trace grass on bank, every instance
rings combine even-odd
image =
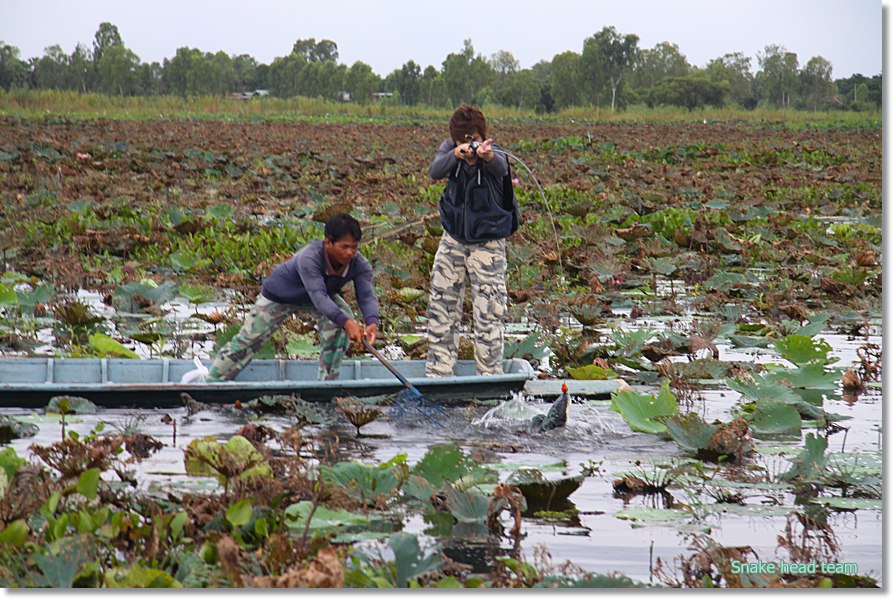
[[[286,99],[267,97],[242,100],[219,96],[182,97],[176,96],[125,97],[42,90],[4,92],[0,89],[0,117],[32,119],[53,118],[136,120],[174,119],[247,120],[330,120],[407,119],[443,122],[449,118],[453,108],[392,105],[385,103],[355,104],[300,97]],[[714,122],[735,120],[760,126],[781,125],[792,128],[811,127],[857,128],[882,129],[881,111],[858,112],[840,111],[809,111],[762,108],[750,111],[734,108],[708,108],[691,111],[682,108],[636,105],[614,113],[607,107],[573,107],[546,115],[499,105],[487,105],[482,108],[489,119],[552,122],[575,121],[668,123],[702,121]]]

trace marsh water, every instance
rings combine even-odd
[[[791,559],[778,545],[778,536],[798,535],[795,498],[787,491],[754,485],[741,503],[719,503],[704,494],[693,493],[685,484],[668,486],[666,494],[622,496],[614,491],[612,482],[619,473],[660,465],[666,467],[688,460],[678,446],[655,435],[633,432],[607,401],[574,398],[567,427],[536,435],[518,431],[516,420],[493,416],[494,405],[452,409],[442,428],[424,420],[383,418],[363,427],[359,438],[351,425],[334,413],[327,427],[308,426],[310,430],[328,438],[338,438],[339,459],[378,463],[404,452],[412,466],[435,444],[454,443],[487,464],[502,464],[501,480],[520,466],[541,467],[547,476],[577,475],[587,466],[590,472],[562,510],[577,509],[555,517],[526,515],[522,529],[521,552],[531,562],[538,547],[547,549],[554,564],[569,561],[593,573],[620,573],[645,583],[658,583],[653,572],[659,558],[671,571],[676,558],[691,556],[692,533],[701,531],[723,546],[751,546],[755,559],[772,563]],[[210,408],[189,416],[184,408],[172,410],[100,409],[97,414],[68,416],[66,430],[88,434],[100,420],[112,427],[134,425],[165,443],[160,451],[137,466],[142,491],[163,494],[171,488],[216,490],[214,480],[186,476],[182,452],[192,440],[209,436],[225,440],[249,419],[233,408]],[[850,418],[839,423],[845,428],[828,435],[828,456],[880,466],[882,446],[882,387],[870,387],[855,399],[836,394],[826,398],[824,409]],[[859,575],[869,575],[882,583],[883,515],[880,505],[868,509],[828,511],[827,524],[834,536],[830,562],[856,564]],[[689,407],[709,421],[716,418],[728,421],[738,395],[718,382],[704,382]],[[804,428],[800,439],[755,440],[756,454],[750,463],[764,468],[764,473],[783,472],[803,445]],[[11,442],[20,456],[28,456],[28,446],[59,441],[63,426],[58,416],[36,414],[6,406],[1,412],[39,423],[38,436]],[[832,332],[820,334],[833,348],[838,367],[849,368],[857,361],[856,349],[868,342],[881,345],[880,325],[876,324],[868,337],[853,338]],[[482,536],[477,543],[463,537],[451,550],[463,561],[506,553],[512,542]],[[509,401],[520,419],[545,410],[552,398],[519,397]],[[722,359],[759,362],[770,356],[759,351],[742,351],[718,344]],[[695,507],[681,519],[653,519],[648,510],[682,507]],[[403,529],[426,537],[428,525],[418,515],[406,518]],[[287,416],[265,416],[251,419],[282,431],[292,423]],[[742,479],[735,465],[705,466],[727,479]],[[161,421],[166,413],[174,419],[176,428]]]

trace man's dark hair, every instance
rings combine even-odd
[[[325,225],[324,233],[326,238],[334,242],[348,235],[352,236],[357,243],[361,240],[361,228],[359,222],[352,215],[345,213],[339,213],[330,218]]]
[[[483,114],[480,109],[474,107],[467,104],[462,104],[456,110],[451,117],[448,124],[450,134],[453,141],[466,141],[466,135],[471,136],[477,133],[481,135],[483,139],[487,139],[487,125]]]

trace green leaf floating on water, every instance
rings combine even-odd
[[[135,359],[140,359],[139,355],[127,348],[117,341],[105,334],[99,333],[95,333],[89,336],[89,342],[96,351],[100,357],[128,358]]]
[[[808,336],[795,334],[791,334],[773,342],[776,349],[783,358],[799,366],[803,366],[809,363],[818,362],[825,364],[830,361],[829,354],[833,348],[824,340],[816,340]]]
[[[325,481],[346,492],[352,497],[369,505],[374,504],[376,499],[381,496],[391,497],[400,486],[401,482],[391,465],[368,465],[356,462],[342,462],[331,466],[325,465],[320,468],[321,475]]]
[[[810,503],[823,505],[833,509],[846,510],[883,510],[883,499],[865,498],[829,497],[811,498]]]
[[[484,523],[489,515],[489,498],[479,493],[472,491],[461,491],[451,487],[447,494],[447,505],[450,512],[460,523]]]
[[[455,444],[441,444],[431,448],[411,470],[412,474],[421,476],[428,482],[437,486],[446,481],[452,482],[468,474],[479,465],[465,455],[461,449]]]
[[[336,529],[353,526],[367,526],[371,521],[368,517],[341,509],[330,509],[319,504],[314,511],[309,525],[309,529]],[[286,524],[290,527],[303,530],[313,508],[313,502],[305,500],[286,507],[284,512]]]
[[[592,364],[574,368],[567,368],[568,373],[576,380],[605,380],[614,379],[618,377],[616,373],[610,369],[603,368],[593,364]]]
[[[544,507],[548,508],[562,503],[575,491],[580,487],[584,480],[584,476],[580,475],[558,479],[547,479],[538,469],[522,469],[510,475],[506,482],[509,486],[518,487],[530,508]]]
[[[740,348],[766,348],[770,346],[772,342],[772,339],[766,337],[732,334],[728,336],[734,346]]]
[[[214,477],[219,483],[223,484],[233,478],[244,478],[253,476],[272,477],[272,470],[263,457],[246,438],[237,435],[230,438],[226,443],[222,444],[211,437],[193,440],[184,452],[184,461],[186,474],[194,476],[207,476]]]
[[[630,391],[616,391],[611,398],[611,408],[622,416],[633,431],[648,433],[663,433],[667,431],[667,427],[659,419],[677,414],[678,409],[676,399],[670,390],[668,381],[664,381],[657,395],[648,395],[640,394]]]
[[[674,441],[684,450],[693,454],[698,454],[700,450],[705,450],[709,447],[712,436],[720,429],[720,425],[708,424],[695,413],[691,412],[685,415],[677,415],[666,421],[667,432]]]
[[[47,408],[47,412],[61,415],[78,414],[94,414],[98,411],[96,405],[88,399],[82,397],[62,395],[52,397],[49,402]]]
[[[5,415],[0,415],[0,444],[8,444],[11,440],[35,436],[39,431],[39,426],[33,423],[23,422],[11,416]]]
[[[681,509],[667,509],[647,507],[631,507],[613,514],[616,518],[624,520],[636,521],[654,523],[662,523],[683,521],[693,516],[688,511]]]
[[[831,390],[836,388],[841,377],[841,372],[837,370],[826,370],[823,364],[819,362],[812,362],[795,369],[791,369],[767,367],[772,371],[765,377],[769,381],[784,384],[794,388],[799,388]]]
[[[756,433],[769,435],[800,434],[802,423],[801,417],[797,409],[793,406],[779,402],[758,400],[751,416],[751,427]]]

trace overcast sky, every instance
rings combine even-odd
[[[822,56],[833,64],[833,79],[860,73],[869,76],[882,73],[882,4],[888,13],[890,0],[531,0],[426,3],[422,0],[139,0],[0,0],[0,41],[18,47],[23,59],[42,56],[47,46],[58,44],[69,54],[79,41],[90,49],[100,22],[116,24],[126,46],[135,52],[142,62],[161,62],[185,46],[208,52],[247,54],[268,65],[275,57],[287,55],[296,39],[328,39],[337,43],[340,64],[364,61],[383,77],[412,59],[423,68],[432,65],[439,69],[447,54],[462,51],[464,39],[471,38],[476,53],[488,57],[501,50],[509,51],[524,69],[564,51],[582,52],[583,41],[606,26],[614,26],[620,34],[638,34],[640,48],[652,48],[662,41],[676,44],[692,65],[700,67],[727,53],[742,52],[752,59],[752,71],[758,70],[757,55],[774,43],[796,53],[801,67],[813,56]]]

